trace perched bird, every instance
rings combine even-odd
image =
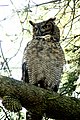
[[[25,82],[41,87],[45,89],[46,89],[57,92],[60,83],[61,77],[61,75],[63,71],[63,65],[65,64],[65,60],[64,53],[61,46],[59,42],[60,40],[60,31],[58,27],[55,23],[55,18],[49,18],[51,19],[37,23],[35,23],[31,21],[28,22],[32,25],[33,29],[33,37],[31,41],[29,42],[25,48],[23,55],[22,72],[22,80]]]

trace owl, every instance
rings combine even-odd
[[[55,19],[57,18],[49,18],[51,19],[37,23],[35,23],[31,21],[28,22],[32,25],[33,29],[33,35],[32,39],[26,46],[24,50],[22,64],[22,79],[23,81],[34,85],[42,88],[50,90],[56,92],[58,91],[59,83],[60,85],[61,75],[63,71],[63,65],[65,64],[65,60],[64,53],[59,42],[60,40],[60,31],[58,27],[55,23]]]

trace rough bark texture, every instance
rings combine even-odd
[[[32,85],[26,84],[24,82],[20,81],[10,78],[2,76],[0,76],[0,97],[3,99],[4,96],[12,96],[20,101],[21,105],[31,112],[36,114],[43,115],[45,112],[46,114],[46,116],[50,118],[62,119],[67,120],[72,120],[70,119],[76,120],[80,120],[80,100],[75,98],[64,96],[60,96],[59,94],[53,93],[49,91]]]

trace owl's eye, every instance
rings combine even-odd
[[[48,23],[47,28],[50,28],[52,26],[49,24]]]
[[[37,31],[37,27],[34,27],[34,30]]]
[[[51,28],[52,24],[46,24],[47,29],[48,28]]]
[[[42,26],[43,29],[48,28],[52,27],[51,26],[50,24],[44,24],[46,25]]]
[[[40,27],[44,28],[42,29],[45,29],[45,25],[44,25]]]

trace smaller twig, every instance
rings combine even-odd
[[[8,64],[7,59],[5,59],[3,52],[1,45],[1,40],[0,42],[0,48],[3,60],[4,60],[4,63],[6,63],[6,66],[9,72],[10,76],[12,76],[11,73],[11,71]]]
[[[5,117],[9,120],[10,120],[8,116],[6,111],[5,110],[1,105],[0,107],[3,111],[5,113]],[[1,120],[4,116],[1,118],[0,118]]]
[[[6,7],[10,5],[8,5],[0,5],[0,7]]]
[[[34,6],[33,4],[30,8],[41,6],[47,4],[55,2],[60,2],[62,0],[53,0],[51,1],[42,3],[40,4],[36,4],[36,2]]]

